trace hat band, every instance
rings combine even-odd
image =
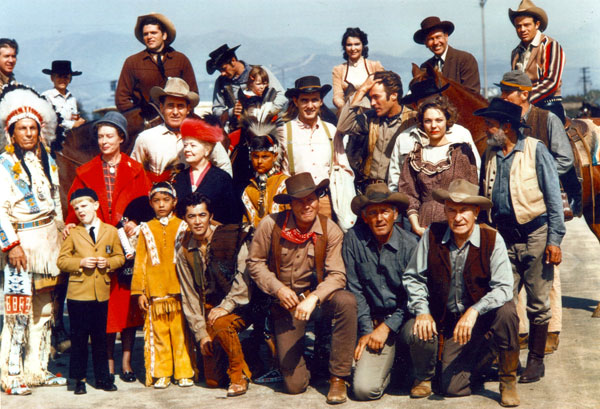
[[[7,125],[9,126],[18,121],[22,119],[29,118],[35,120],[40,126],[43,121],[41,114],[33,108],[26,106],[22,106],[13,111],[7,116],[6,121]]]
[[[532,87],[522,85],[505,81],[501,81],[500,84],[510,87],[519,89],[522,91],[531,91],[532,89]]]
[[[298,87],[299,90],[314,88],[321,88],[321,86],[319,85],[305,85],[307,86]]]

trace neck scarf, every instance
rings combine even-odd
[[[313,244],[316,244],[317,236],[315,232],[301,233],[298,228],[291,229],[287,229],[287,224],[291,213],[292,212],[288,211],[281,232],[281,237],[290,242],[297,244],[302,244],[312,238]]]

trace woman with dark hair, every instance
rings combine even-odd
[[[153,218],[148,202],[147,195],[152,185],[144,170],[142,165],[120,151],[121,144],[127,140],[127,122],[124,116],[117,112],[110,111],[94,124],[93,131],[98,143],[100,154],[77,169],[75,178],[68,194],[69,199],[75,190],[86,187],[92,189],[97,193],[100,205],[98,215],[103,222],[116,226],[122,224],[128,237],[135,236],[137,223]],[[133,258],[129,258],[121,269],[111,277],[111,289],[108,306],[107,333],[107,343],[110,374],[114,374],[115,369],[114,358],[114,349],[117,332],[121,332],[122,354],[121,379],[126,382],[134,382],[136,378],[131,365],[131,355],[135,338],[136,327],[143,324],[143,317],[135,301],[131,302],[130,285],[133,263]],[[78,221],[73,208],[69,205],[66,221],[68,229],[75,226]]]
[[[469,143],[452,143],[448,137],[447,132],[457,120],[457,113],[456,109],[445,96],[440,95],[425,100],[419,105],[417,117],[418,125],[412,135],[416,141],[414,148],[406,157],[400,177],[398,191],[407,194],[409,198],[409,205],[407,209],[407,215],[414,232],[420,236],[431,223],[445,221],[444,206],[432,198],[433,189],[447,189],[451,181],[460,177],[478,185],[477,169],[475,155]]]
[[[366,80],[369,75],[379,71],[384,71],[384,68],[379,61],[368,60],[368,43],[367,34],[357,27],[353,28],[349,27],[346,30],[342,38],[341,44],[344,51],[343,56],[346,62],[334,67],[332,72],[333,96],[333,103],[339,110],[359,86]]]

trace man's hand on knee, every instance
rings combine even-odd
[[[470,307],[461,317],[457,323],[454,330],[453,335],[453,340],[461,345],[464,345],[470,341],[472,334],[472,330],[475,324],[479,314],[474,308]]]
[[[432,339],[434,335],[438,335],[437,334],[436,324],[431,314],[420,314],[416,316],[413,328],[413,334],[418,336],[419,340],[428,341]]]
[[[217,319],[222,317],[228,314],[228,311],[223,308],[219,307],[216,307],[211,309],[208,315],[207,319],[210,326],[213,326]]]
[[[295,292],[288,287],[284,286],[277,291],[276,295],[280,302],[283,307],[289,310],[291,310],[297,306],[299,302],[299,300]]]
[[[296,310],[294,315],[296,319],[304,321],[308,321],[312,313],[316,307],[319,299],[315,294],[311,294],[302,301],[297,305]]]

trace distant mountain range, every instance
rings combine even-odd
[[[87,114],[98,108],[114,105],[113,93],[110,88],[110,82],[118,79],[125,58],[144,47],[129,35],[102,31],[74,36],[51,36],[20,42],[16,76],[18,81],[32,86],[41,92],[52,87],[49,77],[41,73],[42,68],[49,68],[53,59],[70,59],[73,63],[73,69],[82,71],[83,75],[75,78],[70,88]],[[204,68],[209,52],[226,42],[231,46],[242,44],[237,53],[239,58],[251,64],[262,64],[267,66],[286,88],[293,86],[295,79],[305,75],[318,75],[323,83],[331,83],[331,69],[342,61],[342,52],[338,43],[325,44],[306,38],[282,36],[262,39],[230,31],[221,30],[192,36],[179,35],[172,46],[187,55],[194,67],[202,102],[212,100],[212,88],[217,75],[209,76]],[[411,62],[421,63],[426,50],[412,43],[401,55],[392,55],[388,53],[372,52],[369,57],[381,61],[384,67],[400,74],[406,93],[411,76]],[[508,68],[506,60],[488,60],[488,87],[493,87],[493,82],[497,82]],[[331,93],[326,98],[326,103],[331,106]],[[483,70],[480,62],[480,75]],[[412,56],[421,56],[417,60]]]

